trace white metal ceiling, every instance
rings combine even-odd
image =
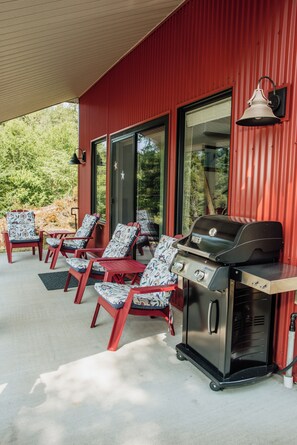
[[[107,71],[184,1],[182,0],[0,0],[0,122],[58,103],[79,97]]]

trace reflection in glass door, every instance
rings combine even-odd
[[[178,230],[185,234],[189,232],[190,227],[197,217],[207,214],[227,214],[228,192],[229,164],[231,118],[231,97],[228,93],[181,110],[181,154],[179,174],[180,178],[179,197],[178,201],[179,207],[177,222]]]
[[[134,209],[135,205],[134,177],[135,165],[135,154],[134,137],[130,137],[132,136],[113,142],[112,147],[111,166],[112,170],[111,179],[111,231],[113,233],[117,224],[120,223],[126,224],[135,220],[135,213]]]
[[[106,138],[102,138],[92,143],[92,155],[91,178],[91,209],[92,213],[99,213],[101,222],[106,220],[106,159],[107,147]]]
[[[139,128],[132,132],[112,140],[111,161],[111,229],[113,233],[117,223],[126,223],[130,221],[138,221],[141,226],[141,235],[138,240],[136,248],[136,256],[139,261],[148,262],[153,255],[161,234],[165,232],[164,210],[166,177],[165,179],[165,171],[166,125],[162,124],[153,127]]]
[[[137,260],[149,260],[153,254],[161,234],[164,233],[164,222],[163,218],[164,208],[164,188],[165,180],[164,176],[165,172],[164,168],[165,152],[165,126],[159,127],[137,133],[137,183],[136,206],[136,219],[141,223],[141,237],[137,245]]]

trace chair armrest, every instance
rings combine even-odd
[[[69,232],[65,233],[65,231],[60,231],[62,232],[56,231],[52,231],[43,230],[43,232],[51,236],[52,234],[53,236],[53,232],[54,232],[54,235],[61,235],[65,236],[68,235],[66,236],[77,233],[75,232]]]
[[[81,239],[88,240],[93,238],[91,237],[61,237],[63,238],[59,239],[59,243],[56,247],[56,249],[62,250],[61,249],[63,245],[64,241],[69,240],[77,240]],[[76,250],[75,251],[76,253]]]
[[[102,263],[110,261],[130,260],[132,259],[131,256],[128,256],[124,257],[107,257],[95,258],[91,258],[89,261],[93,263],[96,262]],[[103,266],[104,268],[104,265]]]
[[[93,239],[93,237],[65,237],[61,239],[62,241],[69,240],[78,240],[82,239],[87,240]]]
[[[131,294],[132,296],[136,294],[140,294],[153,293],[162,291],[163,292],[173,291],[177,289],[177,284],[172,284],[170,285],[148,286],[139,287],[130,289],[129,294],[130,295]]]
[[[127,298],[125,303],[124,304],[123,309],[128,313],[129,309],[131,306],[133,300],[133,296],[136,294],[143,294],[159,292],[175,291],[178,287],[177,284],[172,284],[170,285],[149,286],[148,286],[132,288],[130,290]]]
[[[90,273],[92,269],[94,263],[97,262],[95,263],[99,262],[100,264],[103,263],[102,266],[103,268],[104,266],[104,262],[113,261],[115,261],[127,259],[131,259],[131,257],[124,257],[116,258],[118,257],[111,258],[106,258],[103,257],[99,258],[93,258],[89,259],[89,263],[87,269],[87,273]],[[81,250],[83,250],[82,248]]]
[[[75,257],[81,257],[79,256],[83,253],[92,253],[97,254],[97,256],[99,259],[102,255],[105,249],[106,248],[83,248],[81,249],[77,249],[75,252]]]

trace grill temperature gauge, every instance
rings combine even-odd
[[[199,269],[195,271],[194,274],[196,278],[197,281],[201,281],[203,280],[205,276],[205,272],[201,270],[199,270]]]

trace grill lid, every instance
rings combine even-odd
[[[278,261],[283,241],[281,223],[276,221],[255,221],[250,219],[223,215],[207,215],[199,218],[193,224],[189,235],[183,238],[176,243],[177,248],[182,251],[187,252],[226,264],[244,264]]]

